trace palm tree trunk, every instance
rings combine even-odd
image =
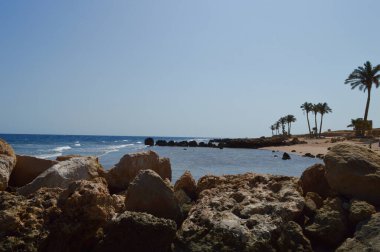
[[[307,111],[307,120],[309,132],[310,137],[311,135],[311,131],[309,118],[308,113]]]
[[[288,121],[287,125],[288,123],[287,127],[288,125],[288,134],[290,137],[290,123]]]
[[[288,133],[290,137],[291,135],[291,121],[289,124]]]
[[[368,88],[368,94],[366,106],[365,110],[364,121],[367,122],[369,108],[370,102],[370,96],[371,88]]]
[[[320,128],[319,131],[319,137],[321,137],[322,126],[323,118],[323,114],[321,114]]]
[[[314,113],[315,117],[315,136],[317,139],[318,134],[317,136],[318,131],[317,122],[317,113]]]

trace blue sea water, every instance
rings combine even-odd
[[[193,148],[189,147],[185,148],[181,147],[161,147],[157,146],[151,147],[144,145],[145,136],[107,136],[61,135],[40,135],[18,134],[0,134],[0,137],[11,144],[17,154],[34,156],[47,159],[54,159],[58,156],[73,154],[98,156],[101,163],[105,169],[108,169],[118,162],[123,155],[142,151],[151,150],[156,152],[162,157],[169,157],[171,162],[174,182],[183,174],[185,170],[189,170],[196,179],[208,174],[220,175],[227,174],[236,174],[248,172],[265,173],[280,175],[295,176],[300,176],[306,168],[316,163],[322,163],[319,159],[306,158],[290,154],[292,159],[285,161],[281,159],[283,153],[273,153],[267,150],[243,149]],[[192,140],[208,142],[209,138],[167,137],[155,137],[155,139],[159,139],[179,141],[186,140]]]

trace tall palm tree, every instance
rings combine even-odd
[[[311,111],[313,112],[315,121],[315,128],[314,128],[315,130],[314,135],[315,133],[315,137],[317,137],[318,130],[317,123],[317,114],[319,113],[319,109],[317,105],[318,104],[313,104],[312,107]]]
[[[275,125],[271,125],[270,128],[272,132],[272,137],[274,135],[274,131],[276,128],[276,126]]]
[[[376,88],[380,87],[379,86],[380,76],[380,65],[373,67],[369,61],[368,61],[364,63],[364,67],[360,66],[351,73],[345,81],[345,84],[349,84],[351,85],[351,89],[356,89],[354,88],[358,87],[360,91],[367,91],[367,99],[364,117],[364,121],[367,122],[369,108],[370,102],[371,90],[374,83]]]
[[[306,113],[308,126],[309,132],[310,136],[311,135],[311,131],[309,117],[309,112],[313,111],[312,110],[312,108],[313,104],[308,102],[306,102],[301,105],[301,109]]]
[[[328,105],[326,102],[324,103],[318,103],[316,106],[318,109],[319,114],[320,112],[321,118],[319,132],[319,137],[321,137],[322,128],[323,118],[324,114],[328,114],[328,113],[332,112],[332,110]]]
[[[290,115],[290,114],[285,117],[286,119],[286,121],[288,125],[288,134],[290,137],[291,133],[291,124],[296,121],[296,117],[294,115]]]
[[[277,135],[279,135],[280,123],[278,120],[275,124],[275,128],[277,133]]]
[[[285,117],[281,117],[278,122],[281,124],[282,132],[282,133],[284,136],[286,132],[285,129],[285,125],[287,122]]]

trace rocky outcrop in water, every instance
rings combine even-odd
[[[359,146],[342,143],[331,148],[325,157],[324,161],[326,165],[326,178],[331,188],[340,194],[350,198],[355,198],[364,200],[376,205],[380,205],[380,195],[379,191],[380,185],[380,156],[372,150]]]
[[[154,151],[150,151],[131,154],[127,154],[122,157],[119,162],[115,167],[111,168],[106,175],[107,182],[112,193],[124,191],[128,188],[129,185],[139,172],[143,170],[149,169],[154,171],[161,176],[162,179],[167,179],[171,180],[171,166],[169,158],[160,158]]]
[[[12,147],[7,143],[1,139],[0,140],[0,191],[4,190],[7,188],[9,179],[13,169],[15,167],[16,163],[16,156],[14,152]]]

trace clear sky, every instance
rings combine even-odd
[[[307,128],[306,119],[299,106],[304,102],[327,102],[334,111],[324,119],[325,129],[345,129],[351,118],[364,117],[366,94],[357,90],[352,90],[344,82],[350,72],[368,60],[375,64],[380,64],[380,43],[379,20],[380,0],[326,0],[316,1],[294,0],[231,1],[215,0],[184,1],[180,0],[99,1],[95,0],[35,1],[22,1],[2,0],[0,4],[0,133],[33,133],[181,136],[238,137],[257,137],[271,134],[269,126],[283,115],[294,114],[298,119],[293,128],[293,133],[305,133]],[[380,127],[380,88],[373,90],[369,118],[374,120],[375,127]]]

